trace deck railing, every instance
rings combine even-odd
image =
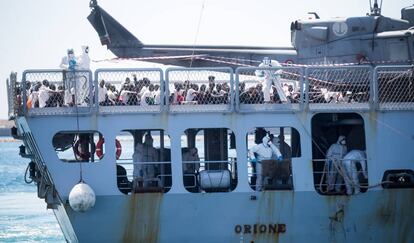
[[[361,192],[366,192],[368,188],[368,171],[366,171],[366,167],[367,159],[342,159],[335,161],[327,159],[313,159],[313,165],[314,185],[317,192],[323,195],[353,194],[357,194]]]
[[[338,67],[333,66],[331,67],[310,67],[306,69],[306,103],[310,110],[368,110],[370,106],[373,75],[373,68],[370,66],[360,66]]]
[[[85,70],[70,71],[54,70],[27,70],[23,73],[22,82],[23,106],[24,113],[30,116],[33,115],[54,115],[77,114],[89,114],[94,106],[93,83],[92,75],[91,71]]]
[[[171,68],[166,70],[166,102],[169,112],[231,112],[233,107],[233,72],[231,68],[225,67],[223,68]]]
[[[247,68],[238,68],[236,71],[235,99],[236,105],[236,110],[240,112],[252,112],[275,111],[298,111],[302,109],[303,101],[303,95],[304,87],[303,83],[304,73],[302,68],[294,67],[286,67],[258,68],[251,67]]]
[[[376,108],[380,110],[414,110],[414,71],[413,66],[380,66],[375,68],[375,73],[374,82],[376,85],[376,98],[377,104]]]
[[[172,182],[171,165],[171,161],[161,161],[139,162],[134,162],[130,159],[124,159],[117,162],[117,166],[120,166],[124,169],[120,170],[117,170],[118,188],[123,192],[130,192],[134,190],[138,191],[140,190],[145,191],[146,189],[150,190],[161,191],[167,192],[171,187]],[[124,171],[124,173],[119,173],[120,171]]]
[[[93,112],[108,114],[131,113],[154,113],[167,112],[171,113],[206,112],[300,112],[304,110],[321,111],[414,110],[414,85],[413,66],[379,66],[375,68],[368,66],[313,66],[311,67],[237,68],[234,74],[229,67],[217,68],[169,68],[164,72],[160,69],[97,69],[92,79],[92,72],[84,70],[74,71],[50,70],[28,70],[23,73],[22,81],[18,83],[17,78],[8,81],[9,116],[22,115],[54,115],[87,114]]]
[[[164,104],[165,97],[163,77],[163,73],[161,69],[99,69],[95,71],[95,87],[99,87],[95,91],[96,102],[98,105],[100,113],[132,113],[136,112],[143,113],[160,113]],[[104,94],[100,93],[103,88],[104,90]]]
[[[17,81],[17,75],[16,73],[12,73],[11,72],[9,80],[8,78],[6,82],[7,87],[8,103],[8,113],[9,117],[16,117],[17,115],[21,115],[22,100],[21,89],[21,83]]]

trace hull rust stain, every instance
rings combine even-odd
[[[124,231],[123,242],[140,242],[153,243],[158,242],[158,238],[160,227],[160,207],[162,200],[162,193],[136,193],[132,194],[129,200],[129,206],[127,209],[128,220],[127,226]]]
[[[277,193],[273,191],[264,191],[260,196],[258,201],[257,216],[257,222],[251,226],[247,225],[252,231],[251,235],[252,237],[250,242],[258,243],[259,242],[279,242],[280,233],[286,233],[286,226],[283,222],[279,222],[280,214],[277,209],[279,207],[282,211],[284,204],[283,199],[290,193]],[[246,225],[244,225],[244,232],[246,229]],[[249,236],[245,232],[244,236]],[[278,194],[280,196],[276,198]]]

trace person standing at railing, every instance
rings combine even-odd
[[[195,84],[190,84],[190,86],[187,91],[186,94],[185,100],[186,102],[190,102],[194,101],[198,94],[198,86]]]
[[[49,99],[53,90],[52,91],[49,87],[49,83],[46,79],[42,81],[42,84],[39,89],[39,108],[43,108],[46,107],[46,106],[49,101]]]
[[[280,63],[279,62],[275,60],[271,60],[267,57],[265,57],[262,62],[259,66],[259,68],[269,68],[269,69],[269,70],[257,70],[255,71],[255,75],[261,79],[262,79],[263,90],[264,94],[264,102],[267,103],[271,103],[271,98],[270,100],[271,94],[272,86],[273,84],[276,88],[277,94],[278,94],[280,99],[283,103],[287,103],[287,99],[282,87],[281,80],[281,78],[282,70],[277,70],[271,69],[270,68],[276,67],[281,67]]]
[[[57,89],[56,91],[56,87],[53,83],[51,84],[50,84],[48,88],[49,90],[49,97],[46,102],[46,106],[44,107],[61,107],[63,104],[63,99],[60,99],[60,93]],[[62,101],[62,103],[59,102]]]
[[[141,95],[140,101],[140,105],[143,106],[153,105],[154,103],[154,85],[152,84],[150,84],[144,91]]]
[[[109,105],[113,106],[114,105],[118,105],[118,94],[116,90],[115,86],[111,85],[109,85],[107,90],[108,104]]]
[[[156,84],[155,86],[154,84],[154,105],[160,105],[161,101],[161,98],[160,85]]]
[[[41,83],[39,82],[38,82],[34,84],[30,90],[30,92],[27,103],[27,107],[28,109],[35,108],[39,107],[39,88],[41,87]]]
[[[341,180],[339,177],[337,168],[341,165],[341,161],[347,152],[346,141],[346,137],[342,135],[340,137],[339,135],[337,142],[331,145],[329,148],[326,153],[326,159],[325,166],[327,174],[327,188],[328,192],[331,191],[335,190],[335,192],[340,192],[341,188]]]
[[[74,52],[75,51],[71,48],[67,50],[67,56],[64,56],[61,61],[60,67],[64,70],[63,73],[63,77],[65,93],[64,94],[65,105],[70,106],[74,105],[75,85],[75,74],[74,72],[77,66],[77,61]]]
[[[81,104],[84,105],[86,100],[90,100],[88,96],[89,94],[89,77],[88,73],[84,73],[83,72],[82,77],[76,79],[76,88],[77,88],[76,92],[77,98],[76,97],[77,104]],[[82,46],[82,55],[77,57],[78,66],[79,70],[84,70],[88,71],[90,70],[90,66],[89,47],[87,46]]]
[[[106,105],[107,95],[107,90],[105,86],[105,82],[104,79],[102,79],[99,84],[98,87],[98,102],[100,106],[104,106]]]
[[[123,105],[129,105],[128,101],[129,101],[130,96],[136,93],[130,90],[132,89],[129,83],[125,83],[127,84],[122,85],[120,92],[119,98],[119,102]]]
[[[249,158],[250,158],[252,163],[256,163],[256,173],[257,177],[256,182],[256,188],[257,192],[262,190],[263,182],[263,177],[262,166],[261,162],[264,160],[271,160],[274,155],[280,160],[282,159],[282,156],[280,152],[276,147],[270,140],[270,139],[269,135],[267,135],[262,138],[262,143],[256,145],[249,149],[248,154]]]
[[[76,57],[73,49],[67,49],[67,56],[62,58],[60,66],[64,71],[65,102],[66,105],[71,106],[75,104],[75,103],[79,105],[85,104],[85,99],[89,98],[88,97],[89,91],[89,75],[85,73],[84,77],[79,78],[76,74],[76,70],[90,70],[89,46],[82,46],[82,56]]]

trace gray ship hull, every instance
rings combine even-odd
[[[414,237],[414,213],[412,209],[414,194],[410,189],[387,190],[372,191],[353,197],[341,196],[323,197],[314,192],[287,192],[241,193],[237,192],[213,194],[135,194],[131,196],[98,196],[95,208],[84,214],[75,213],[67,206],[68,217],[80,242],[304,242],[308,241],[317,242],[410,242]],[[276,225],[276,230],[271,227]],[[69,235],[74,233],[64,232]]]

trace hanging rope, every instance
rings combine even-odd
[[[199,33],[202,17],[204,9],[205,3],[206,0],[203,0],[202,6],[201,7],[198,21],[197,28],[194,40],[192,53],[191,55],[190,66],[189,66],[191,69],[193,61],[194,60],[195,48],[197,41]]]
[[[73,99],[74,104],[76,113],[76,121],[78,136],[78,140],[80,139],[80,135],[79,137],[80,132],[79,115],[78,105],[77,98],[78,100],[78,95],[77,82],[76,71],[72,71],[73,73],[74,74],[70,76],[73,78],[75,92],[75,96]],[[82,163],[83,162],[79,161],[80,177],[80,178],[79,182],[83,182],[83,178]],[[80,146],[82,146],[81,144]]]

